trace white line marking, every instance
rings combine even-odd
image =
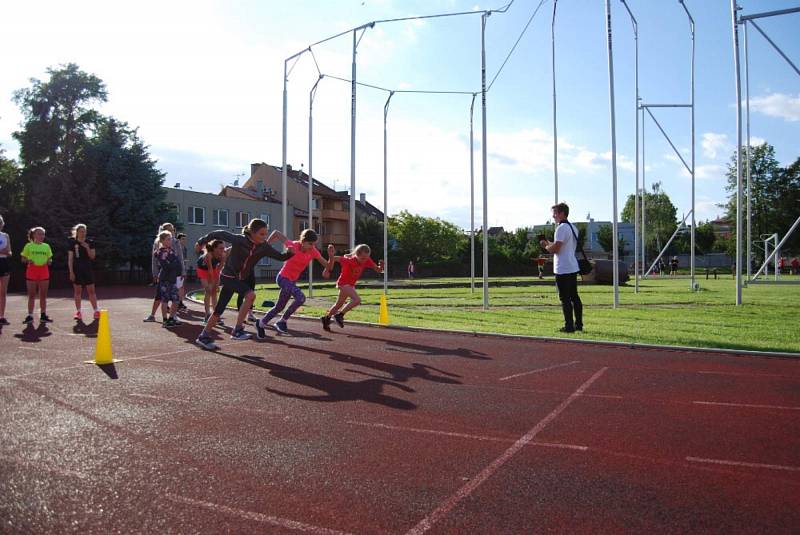
[[[517,374],[512,375],[505,377],[499,379],[499,381],[505,381],[514,378],[545,371],[561,367],[569,366],[575,364],[579,363],[581,361],[571,361],[573,362],[564,363],[534,370]]]
[[[18,346],[18,349],[22,349],[41,352],[60,351],[58,350],[53,350],[34,347],[28,346]]]
[[[217,512],[224,513],[242,518],[248,520],[262,522],[283,528],[324,535],[351,535],[349,533],[316,526],[288,519],[281,518],[260,513],[233,508],[226,506],[167,493],[165,496],[169,499],[186,504],[202,507]]]
[[[795,379],[796,377],[790,375],[776,374],[751,373],[735,372],[702,371],[701,371],[694,372],[699,374],[718,375],[731,376],[754,377],[769,377],[790,378]]]
[[[197,379],[199,381],[212,380],[224,378],[221,376],[211,376],[209,377],[205,377]]]
[[[134,397],[138,397],[163,401],[176,402],[185,403],[189,403],[189,401],[181,399],[163,397],[159,396],[139,393],[130,393],[127,395]]]
[[[576,391],[563,401],[556,408],[502,454],[464,486],[446,500],[436,509],[418,523],[415,527],[408,531],[406,535],[417,535],[426,532],[440,519],[450,512],[459,502],[471,494],[476,488],[490,477],[506,462],[526,445],[552,421],[556,418],[594,382],[609,368],[605,367],[596,373],[579,387]]]
[[[393,430],[420,433],[431,434],[461,438],[466,438],[483,441],[504,442],[513,442],[513,439],[509,439],[505,438],[444,431],[432,429],[415,428],[378,423],[347,421],[347,424]],[[530,445],[537,446],[579,450],[584,451],[588,450],[588,447],[568,444],[540,442],[531,442]]]
[[[722,406],[750,408],[775,409],[782,410],[800,410],[800,407],[786,406],[778,406],[758,404],[745,404],[725,402],[718,402],[696,401],[692,401],[693,404],[703,405]]]
[[[686,457],[686,460],[692,462],[726,465],[771,469],[776,470],[795,471],[800,472],[800,467],[779,465],[735,461],[690,457]]]

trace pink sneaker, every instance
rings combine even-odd
[[[95,310],[93,315],[94,319],[99,319],[100,317],[100,312],[99,310]]]
[[[77,321],[82,319],[82,315],[80,310],[77,310],[73,316],[73,319]]]

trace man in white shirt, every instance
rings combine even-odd
[[[579,270],[576,254],[578,229],[567,221],[569,210],[568,204],[560,203],[551,207],[553,217],[557,226],[553,242],[541,240],[540,245],[554,255],[554,271],[565,322],[565,325],[559,331],[569,333],[583,330],[582,303],[578,294],[577,285],[577,277]]]

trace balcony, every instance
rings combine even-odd
[[[328,209],[322,209],[321,212],[321,216],[323,220],[338,220],[347,221],[349,218],[349,211],[336,210]]]
[[[345,247],[349,246],[349,236],[345,234],[323,234],[320,238],[321,248],[324,249],[328,244],[332,244]]]

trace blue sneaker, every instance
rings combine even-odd
[[[263,325],[262,324],[262,320],[256,320],[255,325],[257,333],[257,339],[262,340],[266,338],[266,331]]]
[[[198,337],[195,342],[204,349],[212,351],[220,349],[207,334],[201,333]]]
[[[288,333],[288,329],[286,321],[282,320],[280,320],[273,325],[274,329],[280,333],[284,334]]]
[[[233,330],[231,335],[231,339],[238,340],[248,340],[252,338],[251,334],[246,332],[241,325]]]

